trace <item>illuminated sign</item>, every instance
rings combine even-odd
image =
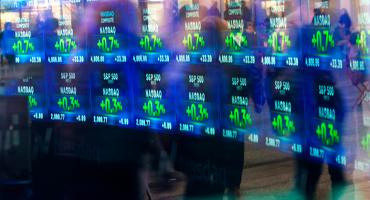
[[[96,67],[92,75],[92,80],[94,80],[92,84],[92,106],[93,122],[97,124],[103,124],[121,126],[126,126],[130,125],[132,109],[131,108],[131,95],[130,97],[131,90],[129,86],[129,79],[127,76],[127,69],[120,67],[113,67],[108,69],[103,67]]]
[[[260,94],[261,92],[256,90],[262,90],[262,88],[252,87],[257,84],[259,80],[252,78],[250,71],[238,69],[237,65],[233,67],[228,66],[224,66],[224,74],[222,79],[221,94],[221,137],[226,138],[243,141],[246,136],[250,142],[259,143],[259,132],[257,128],[256,118],[256,114],[254,111],[254,104],[251,104],[253,95]]]
[[[345,61],[345,56],[343,52],[342,48],[346,48],[337,45],[339,39],[338,37],[339,27],[335,30],[333,29],[332,18],[331,13],[329,8],[332,2],[327,0],[325,1],[318,0],[314,2],[316,6],[315,8],[316,10],[315,14],[312,19],[312,24],[302,30],[303,42],[303,58],[305,67],[317,69],[328,70],[338,70],[343,69]]]
[[[181,83],[183,83],[179,85],[178,92],[180,99],[177,109],[178,116],[179,130],[185,134],[188,133],[198,135],[204,135],[215,136],[216,132],[215,121],[215,112],[216,107],[215,100],[216,96],[215,91],[210,91],[206,89],[212,87],[212,82],[210,74],[206,74],[204,70],[195,70],[195,66],[192,70],[186,71],[182,76]]]
[[[29,18],[18,18],[15,23],[15,30],[14,37],[10,38],[6,41],[6,45],[10,47],[15,55],[15,62],[18,64],[26,64],[24,63],[38,64],[44,62],[44,58],[45,56],[42,32],[38,32],[32,31],[34,27],[31,27],[31,23]]]
[[[206,12],[207,8],[204,4],[200,3],[191,3],[182,5],[179,1],[178,15],[181,19],[178,23],[180,24],[181,28],[176,35],[180,35],[177,40],[177,45],[181,48],[181,52],[176,54],[176,61],[180,63],[190,63],[194,64],[207,63],[213,63],[215,55],[215,51],[213,42],[213,34],[208,30],[204,27],[203,21],[207,14]]]
[[[127,39],[124,35],[125,33],[123,21],[123,17],[122,10],[125,10],[125,7],[121,4],[114,2],[108,2],[102,3],[96,2],[92,2],[89,8],[94,11],[93,18],[95,23],[91,26],[92,30],[89,31],[88,50],[89,58],[89,62],[99,64],[99,63],[110,64],[117,64],[126,63],[128,60],[128,54],[129,56],[128,48],[129,44]]]
[[[270,125],[272,129],[272,133],[266,133],[265,138],[265,145],[270,147],[279,148],[283,151],[288,151],[298,153],[303,153],[303,148],[305,144],[305,139],[304,132],[305,128],[304,117],[304,107],[301,106],[304,102],[303,84],[300,79],[299,71],[295,69],[279,69],[269,74],[269,87],[267,91],[269,96],[268,98],[270,113]],[[286,76],[283,74],[289,74],[292,76]]]
[[[261,60],[262,65],[269,67],[277,68],[286,67],[292,68],[296,68],[300,66],[301,57],[300,48],[301,48],[300,31],[298,25],[292,25],[291,21],[295,21],[300,15],[291,15],[288,14],[292,8],[288,6],[293,5],[294,0],[285,0],[283,1],[270,1],[269,15],[266,23],[267,32],[260,32],[264,29],[261,29],[258,33],[259,35],[263,35],[263,39],[262,43],[264,48],[263,53]],[[264,10],[260,12],[266,12]]]

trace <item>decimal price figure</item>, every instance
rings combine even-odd
[[[249,125],[252,125],[252,120],[250,115],[245,108],[243,108],[240,110],[237,108],[235,108],[235,109],[231,111],[229,117],[231,122],[235,124],[235,126],[242,128],[246,128],[248,124]]]
[[[283,136],[289,136],[294,133],[296,129],[294,123],[294,121],[290,120],[289,116],[284,116],[284,117],[280,115],[280,114],[273,118],[273,120],[272,125],[274,130],[278,132],[278,134],[282,135]]]
[[[241,32],[233,33],[232,31],[225,39],[225,43],[226,47],[230,49],[231,50],[238,51],[243,47],[244,47],[248,46],[248,42],[246,36]]]
[[[316,130],[316,134],[323,144],[328,146],[332,146],[339,143],[340,139],[338,134],[338,130],[334,129],[334,125],[330,123],[328,125],[324,122],[319,125],[318,126]],[[329,136],[328,134],[329,132]]]
[[[33,52],[35,49],[34,44],[28,39],[24,39],[22,40],[18,40],[15,42],[14,42],[12,47],[14,52],[17,54],[27,54]]]
[[[190,33],[184,37],[183,42],[182,42],[185,48],[187,48],[188,51],[195,51],[200,49],[201,48],[205,47],[205,41],[203,36],[202,36],[198,33],[194,33],[192,34]]]
[[[329,31],[330,30],[326,30],[322,31],[318,31],[312,36],[312,40],[311,41],[314,48],[320,53],[326,53],[329,49],[330,48],[334,48],[335,46],[335,44],[333,36]]]
[[[108,114],[117,114],[118,112],[123,110],[123,107],[121,102],[116,99],[118,98],[105,98],[105,99],[101,101],[100,105],[102,110]]]
[[[370,133],[366,134],[361,140],[361,146],[367,153],[368,151],[369,157],[370,155]]]
[[[77,98],[76,100],[75,97],[61,97],[63,98],[59,98],[57,103],[59,107],[63,109],[65,111],[74,111],[76,109],[80,108],[80,104]]]
[[[284,52],[286,49],[291,47],[291,41],[289,35],[284,32],[274,32],[269,36],[268,43],[269,47],[271,47],[272,48],[274,52]]]
[[[145,36],[141,38],[139,43],[142,49],[144,49],[146,51],[154,51],[158,49],[163,47],[163,44],[161,38],[160,38],[155,35],[150,35],[152,36],[146,35]]]
[[[57,51],[61,53],[69,53],[76,49],[77,47],[76,41],[75,41],[71,38],[60,38],[55,44],[54,46]]]
[[[28,96],[28,102],[29,108],[37,107],[38,103],[36,99],[34,97],[30,96]]]
[[[121,48],[118,40],[113,36],[104,36],[100,39],[98,40],[97,45],[100,50],[105,53],[110,53],[115,49]]]
[[[157,117],[161,116],[161,115],[166,113],[166,110],[164,105],[159,102],[161,101],[157,100],[153,101],[152,100],[148,100],[148,101],[144,103],[143,107],[143,111],[149,115],[149,116],[153,117]]]
[[[198,104],[196,105],[194,103],[187,107],[186,112],[189,118],[194,121],[201,122],[209,118],[209,116],[207,108],[204,107],[203,104]]]
[[[369,48],[367,44],[368,43],[367,40],[368,40],[367,37],[370,36],[370,31],[369,29],[366,34],[366,31],[362,30],[357,36],[356,41],[357,46],[361,49],[362,54],[368,54],[369,52]]]

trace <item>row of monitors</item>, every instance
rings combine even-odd
[[[45,69],[42,76],[23,75],[21,79],[11,80],[1,92],[6,95],[27,96],[31,116],[34,121],[51,122],[72,122],[89,125],[109,126],[150,131],[156,133],[166,133],[240,141],[246,140],[311,158],[345,166],[355,160],[355,156],[367,162],[359,161],[358,168],[368,170],[370,147],[369,117],[370,93],[366,74],[294,69],[279,69],[263,71],[257,67],[243,68],[236,66],[210,65],[212,66],[170,64],[161,66],[153,65],[98,65],[85,64],[77,68],[58,65]]]
[[[162,64],[174,62],[190,64],[210,64],[217,63],[249,66],[258,64],[270,67],[303,67],[319,69],[343,69],[347,58],[346,49],[351,45],[360,48],[360,55],[351,59],[351,68],[364,71],[369,62],[370,20],[368,1],[358,1],[359,10],[351,17],[357,19],[356,33],[350,35],[349,23],[344,14],[338,17],[339,13],[345,12],[333,7],[338,2],[316,0],[312,6],[313,15],[307,24],[303,20],[304,13],[310,14],[311,8],[306,12],[302,11],[300,1],[257,1],[227,0],[219,2],[214,0],[204,1],[149,1],[93,1],[64,4],[42,12],[31,6],[28,14],[12,10],[3,13],[3,21],[12,21],[13,30],[4,35],[2,44],[7,54],[15,55],[15,61],[19,64],[33,63],[64,64],[96,63],[109,64],[135,63]],[[342,44],[349,36],[352,44]],[[17,17],[10,18],[11,13]]]
[[[364,171],[369,171],[370,143],[368,106],[370,99],[367,78],[368,53],[367,10],[359,10],[360,32],[354,35],[354,44],[345,47],[337,45],[349,29],[342,27],[334,28],[332,9],[336,1],[312,0],[315,13],[312,17],[312,24],[306,25],[301,21],[303,11],[295,8],[305,1],[196,1],[75,1],[59,5],[63,14],[47,11],[40,15],[32,18],[35,8],[21,9],[21,16],[28,16],[14,19],[12,29],[2,33],[2,51],[9,62],[14,54],[15,70],[42,68],[42,76],[26,75],[12,81],[1,91],[6,95],[22,95],[27,97],[32,120],[74,122],[88,124],[107,125],[175,134],[227,139],[260,143],[309,158],[343,166],[353,166]],[[357,49],[359,53],[350,60],[346,60],[349,49]],[[368,5],[369,1],[358,1],[359,5]],[[28,15],[22,11],[31,9]],[[1,15],[15,12],[11,10]]]

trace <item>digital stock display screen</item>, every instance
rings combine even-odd
[[[253,14],[252,9],[253,1],[246,1],[240,0],[238,1],[227,1],[223,4],[224,10],[223,15],[226,25],[225,29],[222,33],[222,47],[221,52],[218,59],[220,63],[225,64],[253,65],[256,64],[256,56],[254,52],[257,46],[257,36],[255,28],[256,28],[255,22],[252,18]]]
[[[334,20],[335,16],[334,17],[333,7],[336,6],[336,1],[330,0],[320,1],[322,0],[316,0],[311,2],[310,9],[314,11],[312,18],[311,24],[307,25],[307,27],[303,29],[303,46],[304,46],[303,50],[304,66],[311,68],[317,68],[327,70],[339,70],[344,68],[345,56],[344,52],[346,47],[342,42],[344,35],[348,34],[345,29],[338,26]]]
[[[212,63],[215,59],[214,38],[215,34],[212,34],[212,29],[214,29],[210,23],[209,18],[212,14],[209,11],[212,1],[183,1],[179,0],[177,3],[178,8],[177,12],[178,18],[177,25],[179,30],[178,30],[177,34],[181,36],[177,40],[178,52],[176,55],[176,61],[180,63],[190,63],[195,64],[208,63]]]
[[[261,92],[263,88],[259,88],[258,81],[255,77],[256,75],[248,71],[233,67],[227,65],[226,69],[228,73],[224,73],[222,80],[223,83],[221,87],[221,103],[222,107],[220,112],[222,113],[221,123],[222,137],[234,139],[241,141],[243,141],[246,136],[250,142],[259,143],[259,132],[256,121],[257,115],[253,101],[253,97],[257,95],[260,90]]]
[[[266,90],[269,95],[267,95],[270,109],[270,123],[273,130],[265,135],[265,145],[276,148],[280,148],[284,151],[289,151],[297,153],[303,153],[303,146],[305,142],[305,124],[303,120],[305,111],[303,106],[304,102],[304,85],[298,71],[288,69],[280,70],[269,73],[269,77],[267,83]]]
[[[33,74],[27,74],[16,79],[12,81],[6,89],[5,94],[8,95],[14,95],[25,96],[28,101],[28,107],[30,116],[32,120],[43,120],[47,119],[47,99],[45,95],[46,91],[44,80],[38,76]],[[41,71],[37,73],[42,73]]]
[[[88,59],[90,63],[99,64],[116,64],[123,63],[127,62],[129,54],[128,53],[128,39],[124,33],[124,18],[123,14],[126,8],[125,6],[117,2],[90,2],[87,7],[87,10],[92,13],[91,15],[92,19],[86,21],[92,24],[88,27],[89,31],[88,35],[89,37],[87,44],[88,44]]]
[[[357,142],[359,143],[358,147],[359,153],[355,160],[355,168],[362,171],[369,172],[370,170],[370,166],[369,162],[370,156],[370,132],[369,134],[370,128],[370,106],[370,94],[369,92],[365,92],[361,98],[363,98],[362,113],[358,118],[358,122],[357,122],[360,126],[359,132]]]
[[[369,172],[369,94],[370,88],[368,80],[370,24],[369,0],[357,0],[352,4],[329,0],[300,1],[296,0],[116,0],[71,0],[36,4],[35,1],[1,7],[1,25],[4,29],[1,38],[2,62],[13,71],[0,91],[4,95],[27,96],[30,115],[34,121],[53,122],[70,122],[90,126],[110,126],[125,129],[211,138],[256,143],[279,150],[341,166],[349,166],[352,161],[356,169]],[[348,153],[352,144],[356,146],[356,156],[352,159]],[[353,139],[351,144],[346,143],[347,136]],[[357,117],[351,117],[355,112]]]
[[[269,147],[278,148],[284,151],[302,154],[305,143],[305,127],[304,118],[305,108],[301,106],[304,104],[304,85],[300,62],[301,62],[301,53],[299,21],[301,14],[300,10],[294,9],[299,2],[292,0],[290,1],[267,1],[260,12],[269,14],[265,21],[265,27],[261,28],[259,32],[262,48],[260,61],[262,66],[266,67],[268,71],[266,81],[265,91],[269,107],[270,118],[269,123],[272,129],[266,133],[264,139],[264,144]]]
[[[31,63],[37,64],[38,63],[43,63],[45,55],[44,52],[44,43],[43,45],[44,39],[42,33],[36,25],[32,23],[30,18],[21,17],[17,18],[14,24],[15,28],[14,33],[15,37],[7,41],[7,46],[12,48],[12,52],[15,56],[15,62],[20,64]]]
[[[207,135],[214,136],[216,132],[216,106],[216,102],[215,102],[217,94],[215,90],[208,90],[207,88],[215,87],[214,82],[210,73],[206,73],[204,69],[199,68],[195,69],[195,68],[189,72],[184,73],[181,78],[182,83],[180,88],[178,88],[182,100],[178,102],[178,116],[179,130],[182,132],[187,132],[192,133],[198,135]]]
[[[341,165],[346,165],[347,159],[343,148],[344,144],[343,138],[345,137],[344,127],[345,109],[344,102],[334,76],[328,72],[324,72],[316,75],[311,86],[311,90],[313,97],[312,105],[307,109],[312,109],[310,119],[309,137],[308,144],[309,154],[312,158],[317,159],[324,160],[331,163],[335,163]]]
[[[82,32],[78,31],[78,27],[82,24],[81,20],[80,15],[74,15],[70,17],[65,16],[61,16],[58,18],[48,19],[45,25],[49,26],[47,31],[45,31],[45,48],[46,62],[49,64],[65,64],[82,63],[86,61],[87,52],[86,51],[86,42]],[[72,4],[71,10],[72,9],[77,13],[82,12],[76,5]]]
[[[171,25],[171,13],[167,12],[168,2],[162,0],[158,1],[141,0],[137,2],[136,9],[138,14],[137,35],[133,44],[133,63],[137,63],[136,74],[137,79],[134,82],[134,97],[135,101],[134,106],[135,111],[134,118],[135,125],[138,127],[147,128],[154,130],[170,131],[176,129],[175,100],[175,86],[171,77],[173,73],[168,63],[171,61],[171,55],[168,47],[169,39],[172,33]]]
[[[155,130],[171,130],[175,128],[175,123],[174,96],[175,87],[170,84],[171,80],[167,73],[158,69],[148,68],[141,68],[138,72],[138,77],[140,77],[135,83],[138,85],[135,88],[135,111],[136,109],[135,120],[136,126],[141,127],[147,127],[151,128]]]
[[[366,67],[369,66],[370,62],[370,53],[369,49],[370,41],[370,10],[369,5],[370,7],[370,2],[368,1],[359,1],[359,10],[356,17],[358,22],[359,30],[355,36],[351,38],[351,43],[356,46],[357,46],[359,51],[357,55],[352,56],[349,58],[350,66],[351,70],[356,71],[358,71],[366,73],[367,71]]]
[[[359,31],[353,39],[352,43],[357,47],[359,51],[357,55],[351,56],[349,60],[350,64],[350,68],[353,73],[357,73],[366,78],[368,74],[369,58],[369,48],[370,34],[369,30],[370,26],[370,1],[359,1],[359,7],[358,11],[357,16],[359,27]],[[361,87],[361,83],[358,87],[361,91],[361,94],[358,101],[362,101],[362,113],[358,118],[358,123],[360,127],[358,136],[357,140],[359,153],[355,160],[355,168],[362,171],[369,172],[370,170],[370,166],[369,162],[370,158],[370,134],[369,130],[370,124],[370,115],[369,111],[370,95],[366,84]]]
[[[126,126],[130,125],[131,115],[132,112],[131,89],[128,84],[130,81],[127,70],[127,68],[122,69],[122,68],[117,67],[106,69],[103,67],[97,67],[95,71],[92,74],[92,87],[91,91],[93,99],[92,102],[92,106],[93,122],[97,124],[101,124],[121,126]]]
[[[291,0],[277,1],[274,0],[270,1],[266,1],[264,10],[259,11],[269,13],[269,16],[266,20],[265,29],[259,29],[263,46],[263,55],[261,59],[262,65],[269,67],[288,67],[297,68],[300,66],[301,50],[300,52],[301,47],[300,42],[301,42],[299,25],[300,14],[301,14],[299,9],[295,9],[299,3],[295,0]]]
[[[166,1],[143,1],[139,1],[138,8],[139,15],[138,32],[138,36],[135,41],[135,49],[133,57],[133,61],[136,63],[166,63],[170,62],[171,55],[168,49],[168,40],[171,36],[172,32],[170,24],[171,22],[170,17],[170,13],[166,12]]]
[[[81,68],[77,69],[73,69],[67,68],[63,66],[56,66],[53,70],[49,72],[49,76],[47,77],[48,85],[49,101],[48,101],[50,117],[50,120],[56,121],[77,122],[86,122],[88,117],[90,115],[89,90],[88,86],[89,81],[89,76],[86,76],[86,72],[84,72]]]

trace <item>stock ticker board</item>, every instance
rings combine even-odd
[[[262,39],[263,49],[263,54],[260,62],[267,67],[272,67],[277,68],[282,67],[299,68],[301,60],[300,59],[301,55],[300,50],[300,43],[301,41],[299,31],[300,33],[299,25],[295,23],[301,17],[300,12],[294,15],[287,14],[288,11],[291,10],[293,5],[287,6],[284,1],[277,4],[275,9],[270,9],[271,14],[266,20],[266,29],[260,29],[258,34],[263,35]]]
[[[146,63],[157,64],[166,63],[170,62],[171,55],[168,46],[169,39],[173,34],[170,28],[171,20],[170,13],[166,12],[167,8],[165,2],[166,1],[140,1],[137,9],[139,13],[138,26],[137,28],[139,33],[134,41],[136,43],[132,46],[135,46],[133,54],[133,62],[138,63]]]
[[[87,17],[91,17],[91,24],[88,28],[89,33],[88,34],[89,37],[88,42],[88,59],[90,63],[99,64],[118,64],[127,62],[128,58],[128,39],[125,34],[125,24],[123,20],[124,16],[122,11],[126,10],[124,5],[117,3],[111,3],[93,2],[87,5],[87,11],[91,13],[91,15],[87,14]]]
[[[277,71],[270,73],[266,85],[268,93],[267,98],[270,111],[270,124],[272,128],[272,131],[265,135],[265,145],[276,148],[280,148],[285,151],[289,151],[301,154],[303,150],[305,135],[304,136],[305,125],[303,121],[305,111],[303,106],[304,102],[304,85],[301,76],[298,71],[287,69],[280,69]]]
[[[370,53],[369,55],[370,29],[369,17],[370,9],[370,1],[360,1],[359,5],[360,5],[359,11],[357,14],[357,18],[360,28],[360,30],[357,35],[352,42],[356,44],[356,45],[360,51],[359,55],[350,58],[350,67],[351,71],[355,73],[368,74],[367,66],[369,65]],[[362,97],[363,101],[362,106],[362,112],[358,119],[358,124],[360,125],[359,132],[359,136],[357,140],[359,152],[359,156],[356,157],[355,161],[355,169],[367,172],[370,171],[369,156],[370,158],[370,124],[369,111],[370,95],[369,91],[363,90],[363,93]]]
[[[15,36],[8,40],[6,46],[11,47],[13,55],[15,55],[15,62],[20,64],[35,63],[35,64],[40,63],[44,61],[44,37],[43,33],[39,31],[35,24],[31,24],[31,19],[23,17],[20,17],[15,20],[14,26]]]
[[[331,73],[323,72],[313,78],[312,84],[309,91],[314,97],[308,107],[308,109],[315,109],[309,118],[311,119],[309,127],[309,137],[308,141],[309,155],[314,159],[324,160],[331,163],[336,163],[340,165],[347,165],[347,158],[343,149],[345,133],[344,132],[345,104],[344,100],[341,94],[340,86],[335,82],[335,78]]]
[[[48,31],[45,34],[45,47],[46,63],[51,64],[67,64],[82,63],[86,61],[86,43],[83,36],[84,33],[79,31],[81,30],[77,28],[82,24],[80,16],[84,13],[79,13],[82,11],[76,6],[71,4],[71,9],[75,12],[81,14],[67,17],[62,17],[50,19],[44,24],[50,26]]]
[[[212,32],[212,25],[208,23],[206,19],[208,16],[208,7],[201,2],[197,3],[182,4],[182,1],[178,1],[177,6],[178,6],[177,11],[178,19],[175,23],[178,28],[176,35],[178,35],[177,40],[177,44],[175,44],[178,50],[176,54],[176,61],[180,63],[201,64],[205,64],[214,62],[215,56],[214,39],[215,34]],[[213,30],[215,30],[214,26]]]
[[[303,30],[303,46],[306,48],[303,48],[303,53],[304,65],[310,68],[327,69],[331,69],[340,70],[344,68],[345,56],[343,53],[343,49],[347,47],[339,44],[340,38],[340,32],[334,19],[333,12],[329,9],[334,6],[335,1],[325,1],[321,3],[319,1],[315,1],[316,10],[312,19],[311,24],[307,25]]]
[[[355,138],[360,155],[354,161],[355,168],[364,171],[369,171],[370,144],[368,104],[370,97],[365,81],[368,77],[370,29],[369,1],[357,0],[358,10],[351,16],[357,23],[358,32],[350,35],[349,40],[357,53],[351,53],[340,41],[341,31],[338,27],[338,1],[321,0],[309,1],[287,0],[277,1],[271,0],[262,2],[257,0],[213,1],[141,0],[137,1],[89,0],[76,0],[56,2],[52,10],[41,10],[30,3],[20,6],[5,8],[1,15],[3,23],[8,15],[15,14],[11,20],[14,32],[4,42],[15,59],[15,70],[29,68],[40,72],[23,75],[9,82],[4,91],[4,95],[21,95],[27,97],[32,120],[72,122],[90,125],[108,125],[126,128],[239,141],[245,140],[307,157],[345,166],[352,161],[348,156],[344,138],[351,134],[357,134]],[[345,120],[349,118],[346,99],[338,81],[345,80],[355,83],[349,86],[361,91],[359,97],[361,111],[356,118],[357,133],[348,133],[344,127]]]
[[[253,30],[255,26],[255,21],[252,20],[252,14],[249,10],[244,7],[242,1],[234,1],[236,2],[224,3],[225,10],[223,14],[223,18],[226,24],[225,30],[222,31],[222,35],[220,43],[222,43],[221,48],[220,54],[218,59],[220,63],[226,64],[247,65],[251,66],[256,64],[256,56],[254,52],[257,46],[257,33]]]

